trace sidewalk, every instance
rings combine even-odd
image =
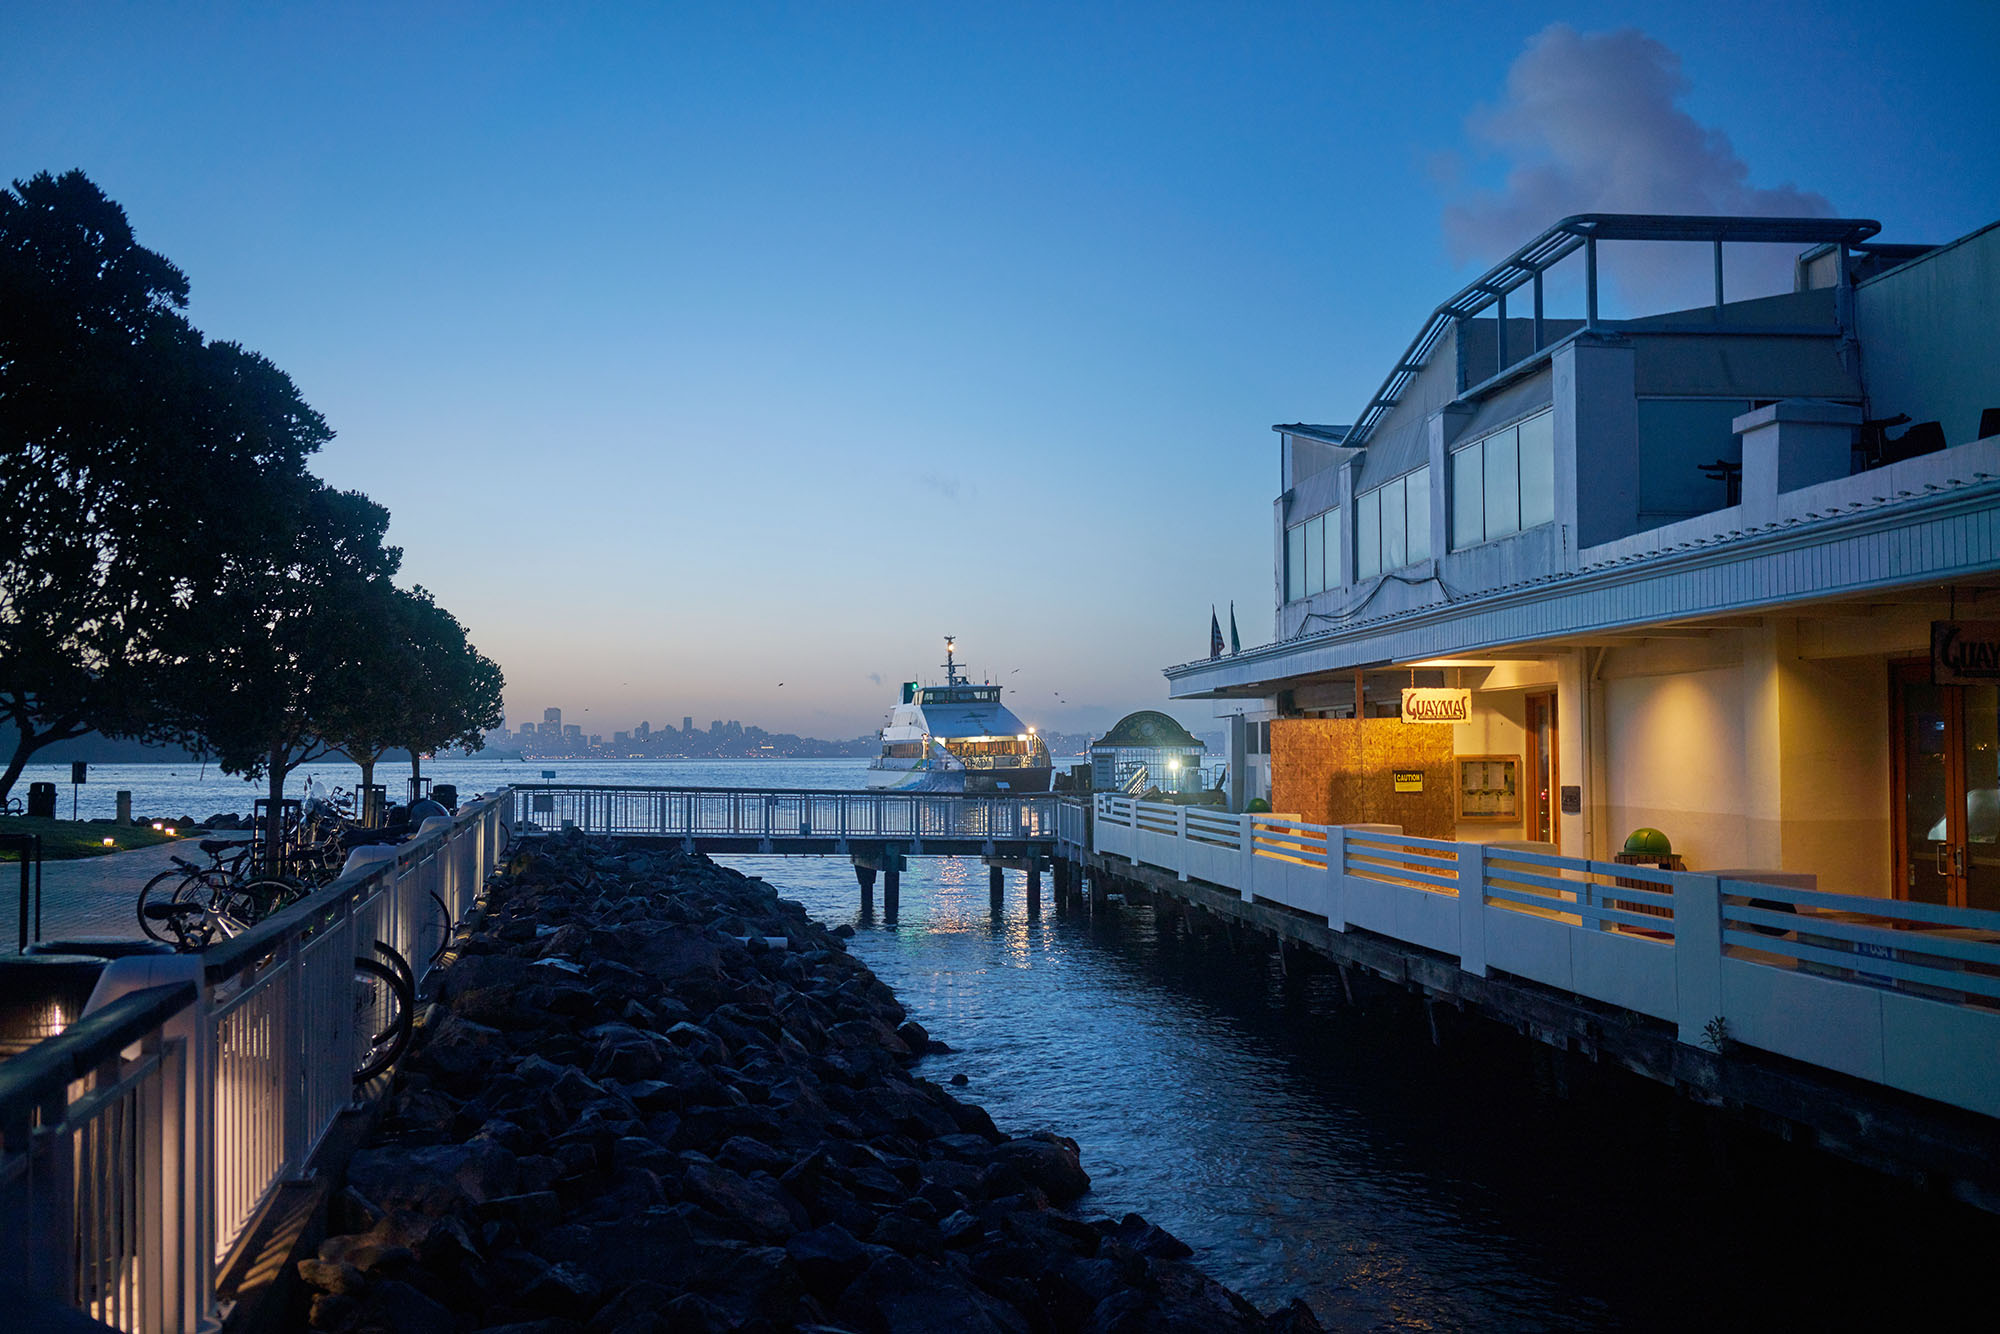
[[[90,936],[133,938],[142,936],[135,911],[140,890],[154,876],[171,867],[175,856],[202,866],[209,862],[194,838],[97,857],[43,863],[41,939],[56,940]],[[19,898],[18,866],[11,864],[0,865],[0,952],[13,952],[18,946]],[[30,901],[30,932],[34,928]]]

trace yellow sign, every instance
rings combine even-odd
[[[1402,691],[1402,718],[1405,723],[1460,723],[1469,721],[1471,690],[1462,688],[1424,688],[1410,687]]]
[[[1400,793],[1421,793],[1424,789],[1424,775],[1422,770],[1393,770],[1394,791]]]

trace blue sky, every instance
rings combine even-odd
[[[409,580],[431,588],[507,671],[515,721],[555,704],[605,734],[640,720],[735,718],[817,735],[855,735],[878,724],[895,681],[932,672],[947,631],[1046,730],[1092,729],[1165,698],[1159,667],[1205,654],[1209,606],[1235,599],[1246,644],[1269,637],[1276,421],[1349,421],[1428,311],[1512,243],[1516,218],[1628,197],[1776,199],[1789,186],[1841,214],[1880,218],[1885,240],[1946,240],[2000,217],[2000,6],[1819,4],[1599,5],[610,6],[553,13],[490,7],[10,6],[0,16],[0,174],[81,167],[127,208],[141,237],[190,275],[196,324],[261,351],[289,371],[339,432],[317,469],[388,504]],[[1597,119],[1534,101],[1561,61],[1630,94],[1611,151],[1573,139]],[[1678,82],[1655,99],[1608,65],[1678,60]],[[1535,191],[1508,174],[1553,156]]]

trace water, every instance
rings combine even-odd
[[[828,922],[855,924],[853,947],[955,1053],[927,1058],[921,1072],[940,1081],[964,1072],[969,1096],[1011,1131],[1050,1127],[1078,1139],[1094,1183],[1087,1212],[1140,1212],[1192,1244],[1206,1270],[1267,1308],[1299,1294],[1337,1331],[1917,1327],[1987,1303],[1983,1283],[2000,1238],[1995,1220],[1747,1130],[1722,1131],[1658,1086],[1584,1066],[1559,1097],[1548,1056],[1529,1042],[1447,1014],[1438,1048],[1420,1009],[1405,1000],[1344,1006],[1338,983],[1323,975],[1287,987],[1265,955],[1206,950],[1166,930],[1138,903],[1096,920],[1026,917],[1020,877],[1010,872],[1005,912],[990,916],[985,867],[975,859],[912,859],[895,927],[861,913],[852,870],[839,858],[729,858]],[[651,785],[858,787],[858,760],[508,764],[439,759],[426,770],[469,794],[557,769],[558,781]],[[137,812],[181,815],[240,809],[262,791],[186,766],[104,766],[93,770],[83,810],[109,812],[116,787],[132,789]],[[320,782],[355,782],[352,766],[314,766]]]

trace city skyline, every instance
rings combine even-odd
[[[1270,507],[1279,487],[1273,420],[1349,422],[1438,296],[1567,211],[1818,212],[1880,218],[1883,241],[1944,241],[1988,220],[2000,182],[1983,117],[2000,17],[1986,4],[1915,4],[1892,25],[1861,4],[1607,4],[1424,12],[1362,6],[977,12],[890,5],[859,13],[771,8],[566,14],[109,9],[17,8],[0,19],[14,71],[0,93],[7,177],[82,167],[190,279],[195,324],[271,357],[339,432],[313,467],[388,506],[407,581],[431,589],[507,673],[510,716],[557,695],[599,716],[751,715],[799,736],[858,736],[878,725],[899,681],[935,677],[944,633],[1043,730],[1093,730],[1138,707],[1205,724],[1209,709],[1168,704],[1160,668],[1205,656],[1210,609],[1235,605],[1246,648],[1271,637]],[[1670,277],[1612,272],[1606,308]]]

